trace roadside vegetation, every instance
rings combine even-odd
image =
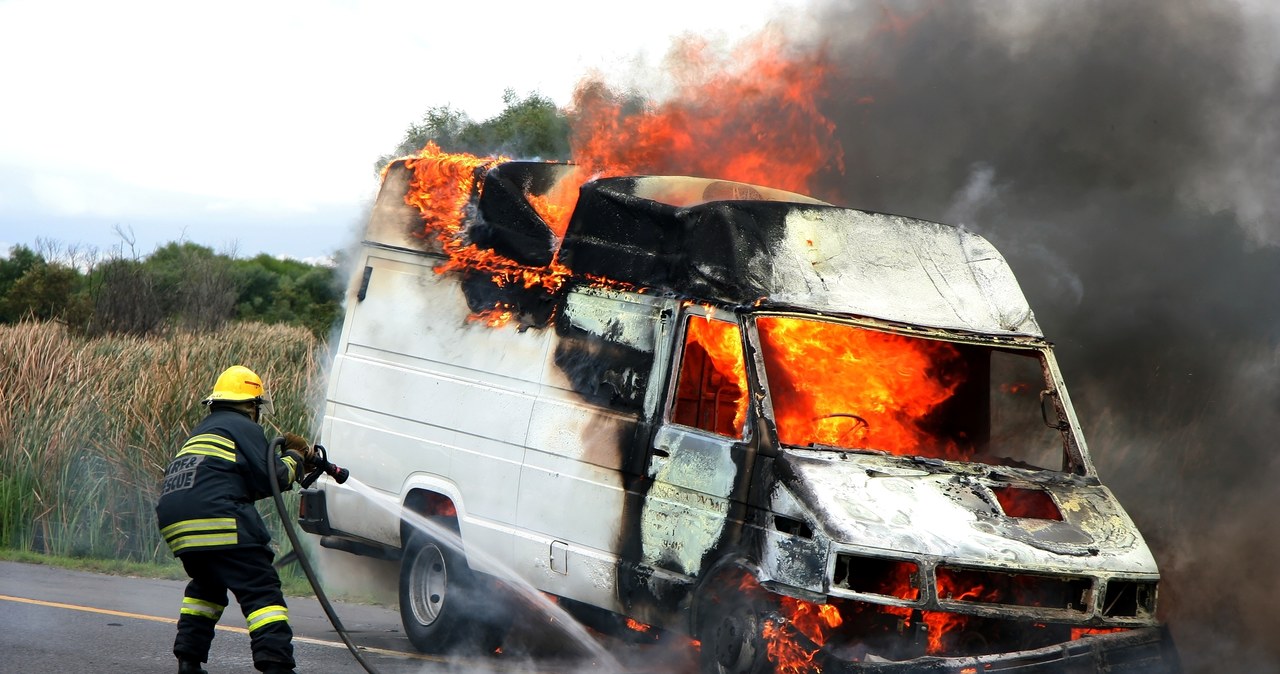
[[[200,403],[221,370],[234,363],[246,364],[262,375],[274,400],[275,410],[264,421],[270,436],[288,430],[308,434],[323,378],[318,370],[323,341],[301,326],[233,322],[206,332],[175,330],[147,338],[128,335],[85,336],[56,321],[28,321],[0,326],[0,548],[69,557],[103,558],[148,563],[168,563],[171,556],[155,525],[154,509],[163,468],[206,411]],[[272,501],[259,503],[282,554],[289,548]],[[287,500],[296,513],[295,492]]]
[[[62,322],[75,334],[90,336],[124,334],[145,337],[174,330],[209,331],[235,320],[303,326],[317,336],[325,336],[339,318],[341,294],[345,279],[339,277],[339,266],[273,258],[265,254],[250,258],[237,258],[191,242],[170,243],[145,256],[127,257],[117,254],[88,253],[43,241],[34,248],[16,245],[0,258],[0,323],[11,324],[30,319]]]
[[[340,259],[330,265],[261,256],[241,258],[188,242],[172,242],[147,255],[99,254],[41,241],[35,248],[19,245],[0,255],[0,551],[0,559],[34,560],[88,570],[184,578],[156,528],[154,508],[163,469],[206,411],[199,403],[223,368],[243,363],[263,376],[274,401],[275,411],[264,420],[269,436],[292,430],[314,440],[314,416],[323,395],[326,340],[340,323],[344,278]],[[503,113],[479,123],[449,106],[430,108],[419,122],[410,123],[400,146],[376,163],[376,169],[433,141],[448,151],[562,159],[569,155],[569,115],[540,93],[521,97],[507,90]],[[290,550],[271,498],[258,502],[281,556]],[[281,570],[289,591],[306,594],[305,581],[294,564]],[[296,491],[285,498],[296,517]]]

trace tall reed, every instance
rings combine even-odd
[[[163,469],[207,409],[200,405],[220,371],[233,364],[244,364],[262,375],[275,405],[272,415],[264,420],[269,436],[285,431],[308,433],[322,388],[317,356],[323,346],[307,329],[277,325],[233,324],[220,331],[203,334],[176,333],[159,338],[105,337],[89,339],[73,336],[57,323],[27,322],[0,328],[0,546],[75,556],[92,556],[163,562],[170,557],[155,524],[154,508]],[[278,543],[288,547],[270,502],[260,505]]]

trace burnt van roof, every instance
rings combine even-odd
[[[557,259],[578,274],[588,274],[730,304],[766,304],[802,308],[833,314],[858,315],[910,324],[983,333],[1039,336],[1043,335],[1012,272],[999,252],[980,235],[952,226],[899,216],[837,207],[805,197],[738,183],[692,178],[630,177],[601,179],[583,184]]]
[[[583,184],[562,241],[529,203],[529,195],[544,196],[573,178],[574,165],[513,160],[484,169],[475,212],[465,234],[470,242],[525,265],[543,267],[556,260],[576,276],[589,275],[714,303],[787,307],[838,315],[856,315],[915,325],[990,334],[1043,336],[1011,269],[997,250],[980,235],[952,226],[901,216],[837,207],[800,194],[736,182],[691,177],[647,176],[598,179]],[[440,251],[432,240],[408,235],[422,221],[404,202],[410,174],[401,160],[390,166],[369,223],[368,240]]]

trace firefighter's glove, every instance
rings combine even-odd
[[[313,468],[313,460],[315,456],[314,450],[302,436],[292,433],[284,433],[285,445],[285,450],[297,452],[300,456],[305,467],[308,471]]]

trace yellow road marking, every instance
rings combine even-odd
[[[77,605],[4,595],[0,595],[0,601],[8,601],[48,607],[65,609],[176,625],[176,618],[162,617]],[[360,650],[364,652],[438,662],[449,662],[446,658],[415,653],[409,653],[373,647],[359,646]],[[346,649],[345,643],[295,636],[292,641],[318,645]],[[219,625],[215,626],[217,630],[248,635],[248,628]]]

